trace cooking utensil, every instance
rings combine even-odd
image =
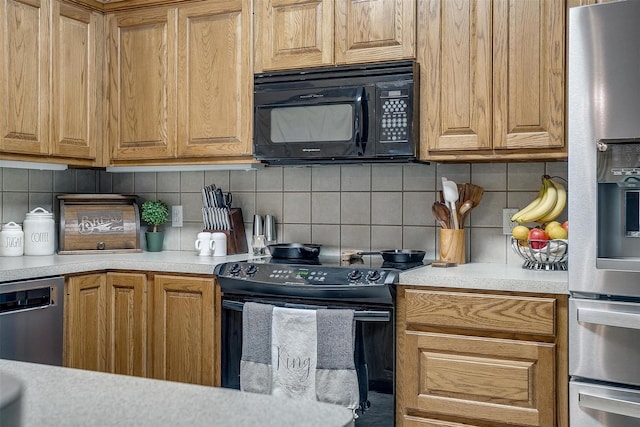
[[[286,243],[279,244],[268,245],[267,247],[273,258],[290,259],[311,259],[316,258],[319,256],[322,245],[316,244]]]
[[[449,206],[451,212],[451,216],[453,220],[453,229],[459,229],[458,219],[456,209],[456,203],[459,197],[458,187],[454,181],[451,181],[444,177],[442,177],[443,192],[445,200]]]
[[[450,220],[451,216],[450,210],[444,202],[437,201],[433,203],[432,208],[433,215],[443,228],[451,228]]]
[[[419,250],[397,249],[393,249],[389,250],[385,250],[366,252],[358,252],[358,255],[381,255],[385,262],[398,263],[409,263],[420,262],[424,259],[426,252]]]
[[[470,200],[465,200],[460,206],[458,210],[459,220],[460,227],[463,228],[467,216],[470,211],[474,206],[473,207],[473,202]]]

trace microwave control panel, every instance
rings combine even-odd
[[[378,102],[379,114],[378,131],[380,143],[406,143],[410,141],[411,137],[412,115],[412,99],[409,88],[378,88]]]

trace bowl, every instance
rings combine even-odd
[[[546,240],[520,240],[512,237],[511,240],[513,250],[524,260],[523,268],[534,270],[567,270],[568,245],[568,241],[564,239]]]

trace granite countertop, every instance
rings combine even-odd
[[[266,427],[299,426],[311,427],[354,426],[350,409],[314,401],[294,400],[233,390],[74,369],[0,359],[0,371],[13,377],[22,383],[22,423],[23,427],[38,426],[180,426],[255,426]]]
[[[133,270],[177,273],[212,274],[214,268],[218,263],[249,260],[254,257],[249,254],[240,254],[223,257],[199,257],[195,251],[163,251],[132,253],[4,257],[0,257],[0,282],[15,281],[43,277],[103,270]],[[467,263],[456,267],[440,268],[428,266],[403,272],[400,276],[400,284],[486,290],[567,294],[568,275],[566,271],[535,271],[522,269],[520,264]]]

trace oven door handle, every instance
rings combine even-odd
[[[640,419],[640,404],[635,402],[609,397],[590,394],[581,392],[579,395],[579,405],[582,407],[596,410]]]
[[[358,321],[367,322],[386,322],[391,320],[391,312],[383,310],[358,310],[354,312],[354,319]],[[228,309],[236,311],[242,311],[244,304],[243,302],[231,300],[222,300],[222,307]],[[282,305],[291,308],[317,309],[325,307],[308,305],[288,304]]]
[[[578,308],[577,313],[577,321],[591,324],[633,329],[640,329],[640,314],[625,312],[619,312],[613,311],[582,308]]]

